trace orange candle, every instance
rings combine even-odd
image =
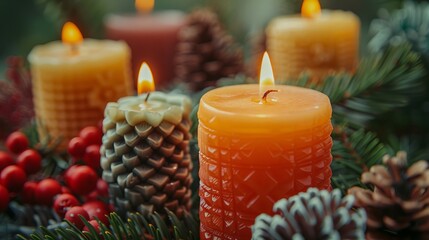
[[[250,227],[258,214],[271,212],[274,203],[281,198],[286,198],[313,187],[329,190],[331,173],[330,166],[332,159],[331,152],[332,140],[330,136],[332,129],[330,120],[332,111],[329,99],[326,95],[310,89],[288,86],[274,86],[271,67],[266,53],[262,65],[260,84],[240,85],[218,88],[207,93],[201,98],[198,115],[199,120],[198,139],[200,150],[200,203],[201,239],[250,239],[251,235]]]

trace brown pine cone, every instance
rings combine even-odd
[[[356,197],[355,207],[364,207],[368,215],[367,226],[367,239],[429,239],[429,193],[428,189],[429,183],[429,166],[427,162],[423,160],[415,163],[407,169],[407,161],[405,152],[398,152],[396,156],[392,157],[386,155],[383,160],[386,166],[377,165],[372,167],[369,172],[363,173],[361,177],[362,182],[366,184],[370,184],[374,187],[373,191],[356,187],[351,188],[348,192]]]
[[[187,82],[192,91],[198,91],[210,86],[215,86],[217,81],[221,78],[235,75],[243,71],[243,58],[242,51],[235,44],[231,36],[226,33],[223,29],[216,14],[209,10],[208,9],[197,10],[189,15],[186,24],[179,33],[179,40],[178,47],[175,59],[176,65],[175,72],[177,80],[181,82]]]

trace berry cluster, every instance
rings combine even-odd
[[[12,198],[19,197],[25,202],[28,198],[26,190],[26,185],[31,182],[27,182],[29,176],[38,172],[42,166],[42,158],[38,151],[29,148],[29,140],[22,132],[13,132],[6,140],[5,144],[8,151],[0,151],[0,210],[3,211],[8,207],[9,200]],[[32,200],[34,200],[34,196],[31,196]]]
[[[0,210],[7,210],[10,199],[24,204],[33,205],[42,205],[50,207],[62,218],[68,220],[76,225],[80,230],[85,230],[83,222],[78,216],[81,215],[93,225],[95,229],[99,229],[97,219],[99,219],[103,224],[108,225],[107,216],[112,208],[102,200],[108,199],[108,184],[100,178],[100,149],[102,134],[101,128],[91,126],[85,128],[80,131],[78,137],[73,138],[69,143],[68,150],[73,162],[61,175],[46,178],[41,176],[40,171],[42,167],[42,156],[34,149],[29,148],[29,140],[22,132],[15,132],[9,135],[5,143],[7,151],[0,151]]]
[[[105,181],[101,179],[97,173],[101,173],[100,162],[100,148],[102,140],[102,132],[99,127],[89,126],[82,129],[77,137],[71,139],[68,145],[68,152],[73,159],[74,164],[67,169],[63,175],[65,183],[73,194],[81,196],[84,201],[82,205],[70,194],[60,195],[56,200],[54,204],[54,208],[57,213],[74,224],[80,229],[87,230],[77,215],[82,215],[95,229],[99,229],[98,222],[94,219],[98,218],[104,225],[108,225],[108,221],[107,217],[110,207],[98,199],[108,198],[108,185]],[[84,165],[77,165],[80,161]]]
[[[76,160],[82,160],[88,166],[97,171],[101,170],[100,165],[100,148],[102,140],[102,132],[100,128],[94,126],[90,126],[82,129],[77,137],[71,139],[68,145],[68,151],[71,156]]]

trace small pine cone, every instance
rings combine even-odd
[[[253,239],[290,239],[297,240],[305,239],[309,240],[316,239],[364,239],[366,215],[363,209],[358,209],[356,212],[351,209],[354,202],[354,197],[349,195],[343,198],[341,196],[340,190],[336,189],[331,192],[324,190],[320,191],[315,188],[310,188],[307,192],[296,195],[288,199],[282,199],[274,205],[273,210],[277,214],[272,217],[266,214],[262,214],[257,217],[255,223],[252,227]]]
[[[373,191],[356,187],[349,189],[349,193],[356,197],[355,207],[364,207],[368,215],[367,226],[368,230],[366,238],[373,239],[428,239],[429,229],[429,193],[428,189],[429,183],[429,166],[427,162],[422,160],[413,164],[411,167],[407,168],[406,152],[398,152],[396,156],[392,157],[386,155],[383,160],[386,166],[377,165],[372,167],[369,172],[363,173],[361,177],[362,183],[374,185]]]
[[[243,58],[242,51],[234,43],[232,37],[225,32],[222,27],[216,14],[210,10],[205,9],[198,10],[189,15],[186,24],[179,33],[179,41],[175,59],[176,64],[175,73],[178,81],[187,83],[192,91],[199,91],[207,87],[216,85],[216,83],[220,78],[232,76],[242,72],[243,68]]]

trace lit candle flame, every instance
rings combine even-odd
[[[319,1],[320,0],[304,0],[301,10],[301,14],[303,17],[312,18],[316,17],[316,16],[320,15],[321,11],[321,7]]]
[[[143,62],[143,63],[141,66],[138,77],[138,94],[147,93],[151,92],[155,90],[155,86],[152,73],[147,63],[145,62]]]
[[[155,1],[156,0],[136,0],[135,2],[135,6],[138,11],[142,13],[147,13],[152,11],[154,7]]]
[[[80,44],[83,40],[83,39],[82,35],[78,28],[74,23],[70,22],[66,22],[63,27],[62,30],[62,42],[66,44],[76,45]]]
[[[271,62],[269,56],[267,52],[265,52],[263,56],[261,67],[259,83],[259,94],[261,98],[267,90],[271,89],[275,85],[273,72]]]

